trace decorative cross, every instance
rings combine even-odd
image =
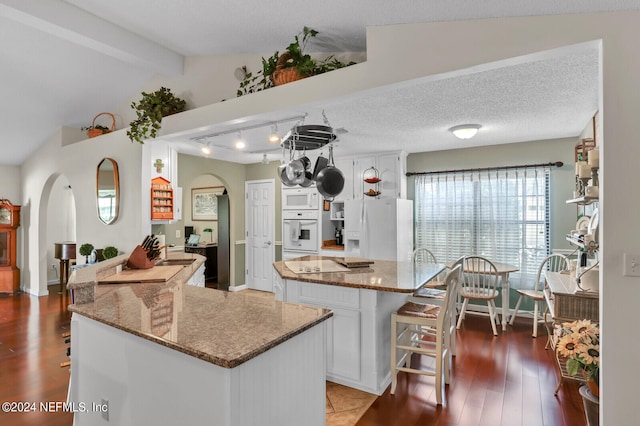
[[[164,166],[164,165],[161,159],[157,159],[154,165],[156,167],[156,171],[159,173],[161,173]]]

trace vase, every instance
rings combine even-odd
[[[585,411],[585,415],[587,423],[587,426],[599,426],[599,399],[592,394],[588,386],[580,386],[579,392],[582,398]]]
[[[599,398],[599,386],[593,381],[588,381],[587,384],[589,389],[593,396],[594,396],[597,398]]]

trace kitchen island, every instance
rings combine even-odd
[[[327,328],[327,380],[375,394],[381,395],[391,382],[390,369],[390,323],[391,313],[396,311],[415,290],[444,271],[446,265],[432,264],[413,265],[414,263],[377,260],[367,268],[341,268],[333,262],[346,260],[321,256],[305,256],[274,263],[274,285],[276,299],[316,307],[331,309],[334,313]]]
[[[278,301],[248,292],[233,293],[189,285],[193,275],[201,272],[205,257],[196,254],[172,253],[165,266],[181,265],[177,273],[164,282],[105,284],[97,283],[117,281],[119,271],[127,261],[125,255],[74,272],[67,286],[73,291],[74,303],[68,309],[73,312],[71,323],[71,374],[69,400],[87,409],[75,412],[75,425],[104,424],[105,420],[119,425],[167,424],[266,425],[298,425],[303,418],[304,424],[323,425],[325,421],[326,320],[333,314],[327,310]]]

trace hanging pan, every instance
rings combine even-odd
[[[327,167],[326,167],[319,171],[316,180],[317,189],[323,196],[325,200],[331,201],[343,191],[345,181],[343,173],[334,165],[333,154],[333,146],[329,145],[329,158]]]

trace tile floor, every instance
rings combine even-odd
[[[356,424],[359,419],[367,410],[376,399],[376,395],[330,382],[326,382],[326,426],[351,426]],[[273,293],[251,290],[242,290],[241,293],[251,297],[273,299],[274,295]]]
[[[355,425],[360,418],[377,398],[376,395],[330,382],[327,382],[326,391],[326,426],[350,426]]]

